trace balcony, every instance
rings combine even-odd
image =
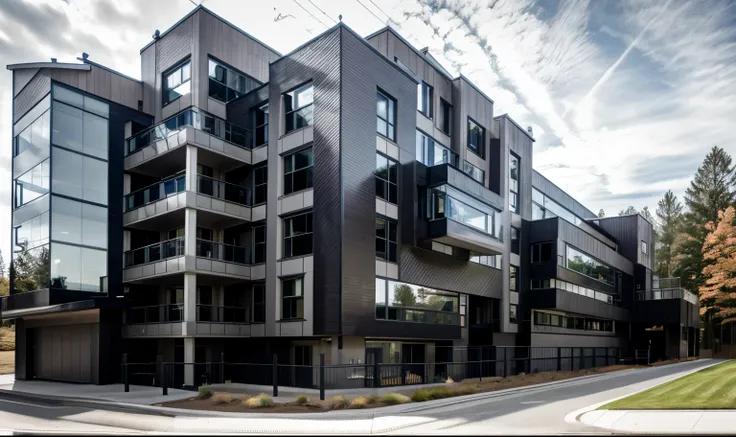
[[[143,324],[162,323],[181,322],[185,319],[183,315],[184,309],[184,304],[167,304],[165,305],[160,305],[136,307],[130,308],[126,313],[126,324]]]
[[[129,170],[135,167],[149,165],[149,161],[185,144],[190,144],[251,164],[252,133],[247,129],[225,121],[194,108],[190,108],[154,126],[135,134],[126,140],[125,159],[125,169]]]
[[[452,246],[466,249],[481,255],[495,255],[504,254],[502,217],[499,211],[447,185],[438,187],[427,190],[427,219],[429,220],[428,237],[435,241]]]
[[[134,228],[156,230],[172,226],[177,222],[183,222],[184,208],[196,208],[203,213],[199,215],[202,226],[221,228],[234,225],[242,221],[259,220],[265,217],[265,205],[255,207],[255,215],[251,209],[251,189],[201,175],[197,175],[196,192],[186,191],[186,174],[179,174],[129,194],[125,198],[124,226]]]
[[[637,301],[650,301],[676,299],[681,299],[694,305],[698,306],[698,297],[693,293],[679,286],[680,278],[664,278],[670,280],[677,280],[675,285],[674,281],[669,281],[663,282],[663,279],[658,280],[653,280],[653,288],[650,290],[637,291]],[[654,288],[658,286],[663,288]]]
[[[184,237],[179,237],[136,249],[124,252],[124,268],[166,260],[167,259],[179,257],[184,255]]]
[[[695,294],[681,287],[680,278],[653,278],[653,289],[637,291],[634,305],[636,321],[652,325],[680,324],[688,326],[698,326],[699,320],[699,300]]]
[[[242,307],[204,305],[197,305],[196,310],[196,322],[221,323],[250,324],[250,308]]]

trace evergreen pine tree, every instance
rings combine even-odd
[[[655,274],[661,277],[668,277],[672,276],[675,252],[675,239],[677,235],[682,218],[682,212],[683,206],[670,189],[659,202],[656,211],[657,237]]]

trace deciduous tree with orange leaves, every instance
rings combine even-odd
[[[710,222],[705,226],[708,231],[702,250],[704,259],[708,264],[702,271],[706,282],[699,287],[700,297],[700,315],[707,315],[711,320],[716,317],[722,319],[721,323],[736,321],[736,211],[732,205],[724,211],[719,212],[718,223]]]

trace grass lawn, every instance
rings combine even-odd
[[[14,359],[15,351],[0,351],[0,374],[7,374],[14,373]]]
[[[613,402],[603,406],[599,409],[611,409],[615,410],[632,409],[736,409],[736,361],[730,361],[725,363],[707,368],[648,390]]]

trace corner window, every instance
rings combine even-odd
[[[253,169],[253,174],[254,194],[253,205],[256,205],[264,203],[267,201],[267,182],[268,168],[267,164],[263,164]]]
[[[266,226],[264,225],[253,227],[252,231],[253,239],[253,263],[257,264],[266,262]]]
[[[510,304],[509,307],[509,319],[510,323],[518,323],[517,314],[517,305],[515,304]]]
[[[268,103],[266,103],[253,110],[254,117],[253,124],[255,127],[255,142],[254,147],[257,147],[268,144],[268,135],[269,113]]]
[[[376,196],[381,198],[392,204],[397,204],[398,167],[399,163],[380,154],[377,154],[375,175],[376,189]]]
[[[284,195],[310,188],[313,186],[313,150],[311,147],[296,152],[290,155],[284,156]]]
[[[518,196],[519,188],[519,158],[511,153],[509,160],[509,207],[511,211],[517,214],[519,213],[519,194]]]
[[[50,183],[50,169],[49,160],[47,159],[42,162],[15,179],[15,207],[17,208],[38,198],[49,192]]]
[[[308,255],[313,253],[313,226],[312,211],[288,217],[283,219],[284,223],[284,258]]]
[[[424,82],[418,83],[418,90],[417,88],[418,96],[417,107],[418,111],[430,119],[433,118],[433,87]]]
[[[548,262],[553,261],[554,257],[553,258],[552,242],[546,242],[544,243],[536,243],[531,245],[531,262],[534,263]]]
[[[377,95],[377,132],[395,142],[395,127],[396,117],[395,108],[396,104],[395,100],[382,92],[378,90]]]
[[[282,280],[282,313],[281,318],[282,320],[295,319],[304,319],[304,304],[303,281],[303,277],[285,280]]]
[[[164,74],[163,85],[163,106],[191,92],[191,61],[187,60],[170,71]]]
[[[485,140],[485,129],[475,122],[469,117],[467,122],[468,130],[467,148],[485,160]]]
[[[467,174],[472,178],[481,184],[484,184],[485,175],[485,171],[478,168],[467,161],[464,161],[463,166],[463,171]]]
[[[386,218],[376,217],[376,257],[390,262],[396,262],[397,258],[397,222]]]
[[[511,242],[510,246],[511,252],[515,254],[519,254],[520,238],[520,231],[518,228],[511,226]]]
[[[443,132],[449,136],[451,135],[452,116],[452,112],[453,108],[450,104],[443,99],[440,99],[440,128]]]
[[[304,127],[309,126],[313,124],[313,85],[309,83],[298,88],[283,95],[284,101],[286,121],[285,129],[285,133]]]
[[[209,86],[209,96],[215,99],[225,103],[229,102],[245,94],[261,85],[262,84],[251,77],[224,64],[209,57],[208,62]]]
[[[517,285],[518,271],[518,267],[513,265],[510,265],[509,284],[509,290],[512,291],[518,291]]]
[[[641,250],[644,254],[648,254],[648,247],[646,242],[642,240],[641,243]]]

